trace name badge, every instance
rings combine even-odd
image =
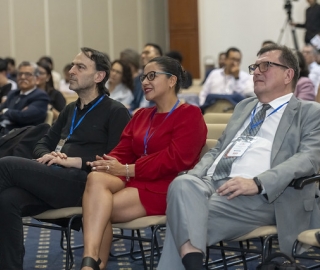
[[[68,139],[60,139],[58,144],[55,149],[55,152],[61,152],[61,148],[62,149],[64,145],[67,140]]]
[[[254,138],[250,136],[245,136],[247,137],[240,137],[231,145],[230,149],[226,152],[226,156],[229,157],[241,157],[247,150],[250,146],[254,140]]]

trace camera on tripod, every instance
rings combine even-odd
[[[291,15],[292,5],[291,0],[286,0],[284,7],[284,8],[287,12],[289,22],[290,21],[292,20]],[[292,0],[295,1],[299,1],[297,0]]]

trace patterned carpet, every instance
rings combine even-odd
[[[26,226],[24,227],[25,241],[25,246],[26,252],[24,262],[24,270],[44,269],[55,270],[63,270],[65,266],[65,252],[60,247],[60,232],[52,230],[36,228]],[[107,268],[109,270],[143,270],[143,265],[141,260],[134,260],[128,256],[118,258],[110,257]],[[130,247],[130,244],[128,240],[118,240],[113,243],[112,254],[115,254],[129,251]],[[74,250],[75,263],[72,269],[80,269],[80,265],[82,256],[83,249]],[[78,245],[82,244],[82,233],[80,232],[74,231],[72,237],[72,245]],[[215,250],[210,252],[210,261],[219,259],[221,258],[220,251]],[[254,270],[261,260],[257,258],[248,263],[248,270]],[[231,270],[240,270],[244,268],[242,264],[237,265],[228,267]],[[320,257],[320,250],[310,250],[308,254]],[[314,264],[314,261],[306,260],[300,260],[305,265],[310,265]],[[260,248],[257,242],[249,242],[255,248]],[[163,241],[165,232],[161,232],[159,237],[160,241]],[[218,264],[214,264],[209,267],[212,268],[217,269]],[[151,233],[147,230],[142,232],[143,235]],[[272,247],[277,251],[278,246],[276,244]],[[145,243],[144,247],[149,247],[150,243]],[[226,255],[231,255],[235,253],[229,251]],[[29,218],[25,218],[24,222],[32,220]],[[119,234],[119,231],[114,232]],[[224,269],[220,267],[219,269]],[[167,269],[171,270],[175,269]]]

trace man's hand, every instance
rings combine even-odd
[[[240,195],[254,195],[258,194],[258,188],[256,184],[253,179],[249,179],[240,177],[234,177],[229,180],[225,183],[218,189],[217,188],[217,193],[221,196],[230,195],[226,198],[231,199],[232,199]]]
[[[232,66],[230,70],[231,75],[237,79],[239,79],[240,65],[238,64],[236,64]]]

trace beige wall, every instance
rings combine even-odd
[[[168,44],[167,27],[167,9],[165,0],[26,0],[0,0],[0,34],[1,38],[0,47],[0,57],[12,56],[18,63],[24,60],[36,61],[43,55],[51,55],[55,63],[55,68],[60,74],[66,63],[71,62],[82,46],[88,46],[108,53],[112,60],[119,57],[120,50],[131,48],[141,52],[144,44],[148,42],[158,43],[166,52]]]

